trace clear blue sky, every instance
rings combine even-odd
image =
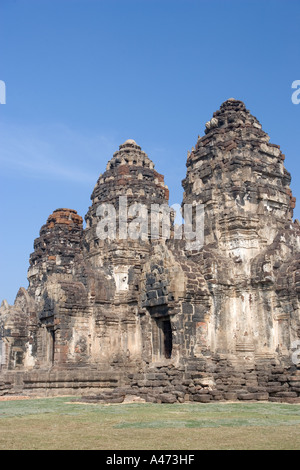
[[[233,97],[244,101],[247,107],[259,120],[273,143],[279,144],[286,155],[286,167],[292,174],[293,195],[299,198],[300,105],[294,105],[291,100],[293,80],[300,80],[300,0],[202,0],[0,0],[0,80],[5,81],[7,89],[6,104],[0,106],[0,221],[0,302],[4,297],[12,304],[19,286],[27,287],[28,258],[33,249],[33,242],[50,213],[58,207],[74,208],[84,217],[90,203],[90,196],[99,174],[105,171],[106,162],[127,138],[134,138],[155,163],[157,171],[163,173],[170,190],[170,203],[180,203],[182,199],[181,180],[185,177],[187,152],[196,142],[198,134],[203,135],[205,123],[227,98]],[[300,201],[294,216],[300,218]]]

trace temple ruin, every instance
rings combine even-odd
[[[193,401],[208,402],[215,400],[262,400],[300,402],[300,363],[294,350],[300,342],[300,224],[292,219],[295,201],[290,188],[291,176],[284,166],[284,157],[279,146],[272,143],[259,122],[246,108],[243,102],[229,98],[206,124],[204,134],[188,154],[182,206],[204,207],[203,242],[194,244],[186,235],[176,237],[177,226],[171,211],[170,236],[164,236],[163,218],[159,216],[161,207],[168,207],[169,192],[162,175],[157,172],[152,161],[134,140],[127,140],[115,153],[98,179],[91,196],[91,204],[85,217],[86,225],[74,209],[57,209],[48,218],[35,242],[28,272],[28,289],[20,288],[13,306],[3,300],[0,311],[0,395],[10,394],[32,396],[76,395],[101,401],[122,401],[128,399],[165,403]],[[139,220],[129,208],[136,203],[155,212],[162,224],[155,236],[125,236],[121,229]],[[98,209],[113,206],[122,219],[105,228],[111,236],[99,237],[99,223],[107,213]],[[194,222],[190,227],[196,232]]]

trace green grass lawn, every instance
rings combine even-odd
[[[300,405],[261,403],[161,404],[122,404],[116,405],[80,404],[73,402],[74,398],[59,397],[55,398],[6,401],[0,401],[0,450],[20,449],[65,449],[140,450],[187,450],[210,449],[283,449],[294,450],[300,448]]]

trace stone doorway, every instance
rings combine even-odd
[[[161,322],[162,336],[161,343],[162,341],[162,354],[166,359],[170,359],[172,354],[172,331],[170,319],[169,317],[165,319],[164,318]]]
[[[47,357],[48,361],[47,362],[51,364],[54,364],[55,352],[55,332],[54,328],[47,328]]]
[[[169,315],[162,317],[154,317],[153,320],[152,336],[153,354],[153,360],[159,361],[165,359],[171,359],[172,355],[173,340],[172,335],[172,328],[170,319]]]

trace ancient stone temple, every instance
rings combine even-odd
[[[74,209],[57,209],[48,218],[35,242],[28,272],[29,287],[19,289],[13,307],[3,300],[0,310],[0,394],[49,395],[67,394],[105,401],[142,400],[156,402],[231,400],[263,400],[300,402],[300,361],[297,351],[300,345],[300,224],[292,219],[295,202],[290,187],[291,176],[284,166],[284,157],[278,145],[272,144],[256,118],[252,116],[241,101],[229,99],[214,114],[188,155],[182,207],[191,209],[182,226],[178,226],[168,204],[169,192],[162,175],[155,170],[153,162],[134,140],[127,140],[115,153],[97,182],[91,196],[91,204],[85,217],[86,225]],[[203,222],[198,226],[194,219],[200,206]]]

